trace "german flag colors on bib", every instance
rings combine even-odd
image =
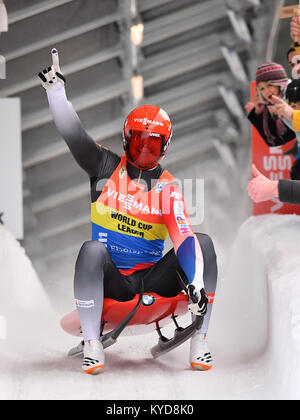
[[[121,156],[120,164],[108,180],[101,194],[96,202],[92,203],[91,211],[92,233],[92,239],[102,242],[107,248],[113,261],[123,274],[130,274],[136,270],[147,268],[156,263],[162,256],[165,241],[168,235],[168,230],[165,224],[160,206],[160,194],[164,186],[174,181],[172,175],[165,171],[152,187],[150,191],[144,191],[144,184],[129,179],[126,168],[126,156]]]

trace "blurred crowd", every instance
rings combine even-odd
[[[270,147],[281,146],[291,141],[292,146],[284,153],[293,155],[294,161],[290,171],[290,179],[279,180],[271,180],[261,174],[253,163],[252,168],[252,174],[253,178],[248,184],[247,188],[249,196],[256,202],[266,201],[278,197],[280,201],[295,204],[300,204],[300,17],[295,16],[291,19],[290,26],[291,44],[287,52],[287,57],[289,65],[290,79],[282,64],[274,62],[267,62],[258,66],[255,77],[256,81],[255,92],[251,101],[244,106],[247,116],[252,125],[256,128],[264,142]]]

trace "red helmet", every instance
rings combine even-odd
[[[136,108],[128,115],[124,124],[123,135],[123,145],[128,161],[134,166],[140,169],[150,169],[156,166],[165,154],[168,148],[172,134],[172,128],[170,118],[164,110],[156,106],[150,105],[144,105]]]

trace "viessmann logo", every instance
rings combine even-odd
[[[130,194],[123,194],[115,190],[111,190],[108,186],[107,194],[108,200],[108,205],[112,206],[113,207],[116,200],[123,203],[123,207],[128,210],[132,211],[133,210],[137,210],[135,211],[140,212],[157,215],[162,215],[161,209],[158,209],[141,201],[135,199],[135,196]]]
[[[163,123],[162,123],[158,121],[152,120],[146,118],[140,119],[142,118],[134,118],[134,122],[139,122],[143,124],[144,125],[150,124],[157,125],[163,127]]]

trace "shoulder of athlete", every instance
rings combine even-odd
[[[117,154],[113,152],[108,148],[97,142],[96,143],[99,148],[100,153],[101,152],[99,155],[101,158],[99,164],[100,172],[97,176],[104,176],[108,177],[111,176],[118,166],[121,160],[121,157]]]
[[[162,200],[170,199],[179,200],[184,200],[183,194],[182,193],[180,187],[175,179],[172,180],[165,183],[163,181],[162,184],[161,194]]]
[[[108,155],[109,156],[113,156],[111,157],[118,158],[120,161],[121,157],[119,155],[113,152],[107,147],[101,144],[96,141],[96,144],[103,153]]]

